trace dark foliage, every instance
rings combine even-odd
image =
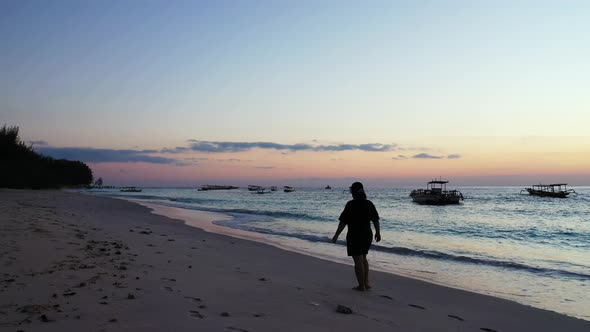
[[[28,145],[20,139],[18,134],[19,130],[18,126],[10,127],[4,125],[0,130],[0,188],[34,188],[32,189],[67,187],[82,186],[89,185],[92,181],[92,171],[87,165],[79,161],[73,161],[62,159],[57,160],[53,158],[39,154],[32,150],[32,146]]]

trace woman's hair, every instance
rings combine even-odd
[[[361,182],[355,182],[350,186],[350,191],[353,197],[353,199],[358,200],[365,200],[368,198],[367,197],[362,184]]]

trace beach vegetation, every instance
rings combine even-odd
[[[34,151],[32,145],[26,143],[19,136],[19,126],[8,126],[5,124],[0,130],[0,188],[29,188],[33,189],[52,188],[85,186],[91,184],[93,177],[91,169],[84,163],[80,161],[74,161],[62,159],[55,159],[51,157],[40,154]]]

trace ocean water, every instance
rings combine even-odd
[[[381,217],[382,241],[373,245],[368,257],[372,268],[417,278],[444,285],[509,299],[525,304],[590,320],[590,187],[572,187],[579,193],[564,199],[536,197],[520,193],[521,187],[452,187],[463,192],[465,200],[462,204],[451,206],[424,206],[413,203],[408,195],[413,188],[370,188],[366,189],[369,199],[373,201]],[[338,223],[338,217],[351,195],[344,188],[299,188],[293,193],[276,192],[261,195],[250,192],[246,188],[224,191],[200,191],[184,188],[144,188],[142,193],[123,193],[116,190],[91,190],[93,194],[104,195],[187,209],[220,212],[233,216],[231,220],[215,222],[223,226],[258,233],[293,250],[338,261],[347,260],[344,244],[345,232],[337,245],[329,243]]]

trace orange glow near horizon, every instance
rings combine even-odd
[[[566,174],[588,174],[590,169],[590,144],[587,144],[588,139],[567,138],[557,139],[522,139],[518,138],[472,139],[447,138],[438,143],[453,146],[453,149],[432,149],[428,154],[439,158],[415,158],[421,151],[416,150],[389,152],[367,152],[359,151],[325,152],[304,151],[294,152],[283,152],[272,150],[254,149],[246,152],[228,153],[190,153],[173,155],[180,162],[175,164],[121,163],[101,163],[91,164],[95,175],[124,182],[135,180],[140,183],[163,183],[194,185],[223,181],[244,181],[265,179],[269,181],[277,179],[334,178],[397,179],[417,178],[430,179],[441,176],[445,178],[511,176],[528,176],[542,174],[560,176]],[[449,159],[447,151],[458,154],[459,158]],[[404,158],[398,157],[403,154]]]

